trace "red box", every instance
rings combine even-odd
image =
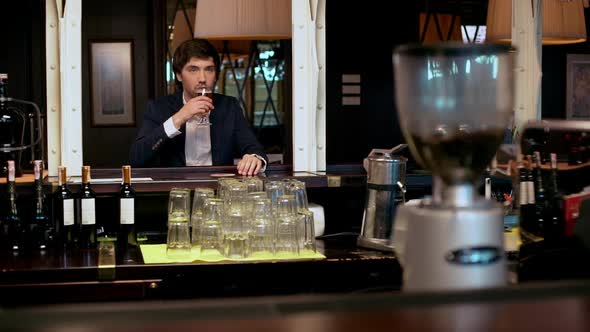
[[[581,193],[572,194],[564,196],[564,211],[565,233],[566,236],[574,236],[574,226],[579,216],[579,211],[581,202],[585,199],[590,199],[590,192],[579,192]]]

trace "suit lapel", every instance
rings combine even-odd
[[[212,161],[213,165],[220,164],[220,154],[219,147],[224,143],[220,141],[223,136],[223,129],[222,125],[223,121],[223,109],[220,105],[219,101],[220,95],[215,94],[214,99],[214,106],[216,107],[210,114],[210,121],[212,125],[210,129]]]
[[[186,125],[184,125],[180,128],[181,134],[172,139],[177,141],[173,145],[179,164],[180,163],[182,164],[178,166],[185,166],[186,164],[185,146],[186,138]],[[173,95],[170,105],[168,118],[172,116],[177,112],[183,107],[182,92]]]

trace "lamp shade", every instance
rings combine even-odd
[[[176,49],[181,43],[185,41],[193,38],[191,34],[189,23],[192,27],[194,21],[195,15],[195,8],[192,9],[186,9],[186,18],[182,9],[177,11],[175,15],[174,24],[174,28],[172,38],[170,44],[170,53],[173,54]],[[188,17],[189,22],[186,21]]]
[[[419,17],[420,23],[420,29],[419,34],[420,38],[425,37],[420,41],[423,43],[437,43],[443,41],[462,41],[461,26],[461,21],[459,16],[456,16],[453,21],[453,15],[448,14],[432,13],[427,26],[426,23],[427,13],[420,13]],[[442,36],[442,40],[437,29],[437,22]],[[426,33],[424,30],[426,27]]]
[[[196,9],[194,37],[205,38],[211,40],[217,39],[221,40],[244,39],[252,40],[277,39],[291,39],[291,0],[198,0]]]
[[[587,36],[585,22],[583,0],[542,0],[543,9],[542,36],[542,45],[553,45],[577,43],[585,41]],[[488,4],[486,40],[493,42],[511,42],[512,0],[489,0]]]

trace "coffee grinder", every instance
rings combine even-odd
[[[433,176],[433,196],[418,205],[398,206],[393,234],[393,245],[403,267],[403,290],[442,290],[498,287],[506,284],[507,276],[504,253],[503,210],[500,204],[483,198],[477,193],[477,184],[503,139],[513,107],[513,53],[509,46],[485,44],[462,44],[447,43],[428,45],[404,45],[395,49],[393,56],[396,100],[401,129],[414,157],[422,167],[431,171]]]

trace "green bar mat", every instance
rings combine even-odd
[[[175,255],[167,255],[166,244],[150,244],[148,245],[140,245],[141,250],[145,264],[177,263],[206,262],[234,262],[257,261],[270,261],[293,260],[319,260],[327,258],[323,254],[311,251],[303,251],[298,255],[290,253],[278,253],[274,255],[270,253],[264,254],[257,254],[251,257],[233,259],[225,257],[216,250],[205,250],[201,253],[200,250],[192,250],[190,254],[181,256]]]

